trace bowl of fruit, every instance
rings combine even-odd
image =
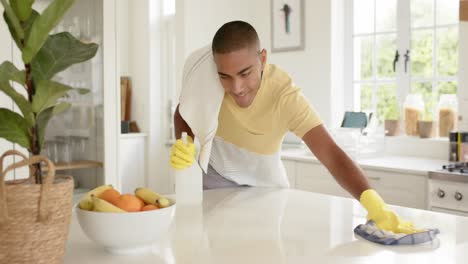
[[[90,191],[83,196],[75,207],[75,211],[78,219],[79,224],[86,236],[112,253],[119,254],[136,254],[149,251],[154,243],[157,243],[168,231],[174,217],[175,209],[175,201],[165,197],[147,188],[137,188],[134,194],[122,194],[110,185],[102,185]]]

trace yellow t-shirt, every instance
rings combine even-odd
[[[270,64],[265,67],[262,78],[260,87],[251,105],[245,109],[238,106],[233,98],[229,94],[225,94],[218,118],[218,127],[216,136],[222,138],[223,140],[239,147],[258,154],[268,155],[277,152],[280,148],[281,142],[287,131],[291,131],[301,138],[311,129],[321,124],[321,120],[313,108],[304,96],[301,91],[292,81],[291,77],[276,65]]]

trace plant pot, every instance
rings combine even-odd
[[[431,121],[418,121],[419,132],[420,138],[431,138],[435,136],[436,126],[435,127],[435,122]]]
[[[400,133],[400,120],[385,120],[384,124],[385,128],[385,135],[388,136],[398,136]]]
[[[53,264],[58,264],[63,262],[72,209],[73,183],[73,177],[56,177],[54,164],[44,156],[34,156],[29,158],[16,151],[8,151],[0,157],[0,253],[0,262],[16,264],[22,263]],[[48,167],[47,176],[43,178],[42,184],[36,184],[33,176],[27,179],[4,181],[6,174],[17,168],[39,163],[44,161]],[[4,170],[2,164],[5,156],[18,155],[24,159],[13,164]]]

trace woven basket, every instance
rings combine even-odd
[[[72,177],[55,177],[55,168],[52,162],[43,156],[34,156],[29,159],[17,151],[11,150],[4,153],[0,158],[0,263],[17,264],[21,263],[40,264],[45,263],[50,264],[61,263],[63,260],[72,210],[73,182]],[[47,175],[43,180],[43,184],[36,184],[32,175],[32,165],[40,162],[44,162],[48,168]],[[30,166],[30,179],[5,181],[7,173],[24,166]],[[3,159],[10,155],[20,155],[24,160],[13,164],[3,171]]]

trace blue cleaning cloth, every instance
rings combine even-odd
[[[425,231],[412,234],[397,233],[397,234],[390,231],[385,231],[378,228],[373,221],[369,220],[366,224],[360,224],[354,229],[354,233],[359,236],[369,241],[380,244],[387,245],[413,245],[425,243],[433,241],[436,237],[436,235],[440,233],[438,229],[428,229]]]

